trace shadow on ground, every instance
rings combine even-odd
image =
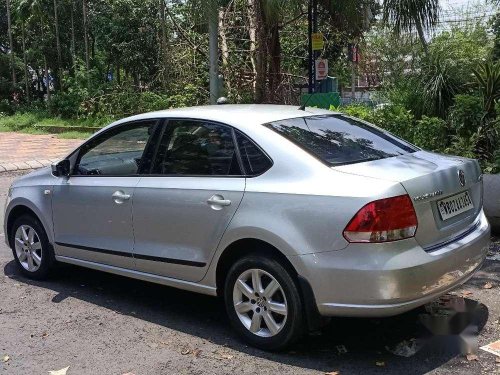
[[[326,372],[334,368],[341,372],[368,373],[374,372],[423,374],[441,366],[460,353],[460,344],[450,345],[450,337],[460,341],[457,335],[464,329],[461,325],[475,324],[479,332],[487,322],[489,309],[473,300],[464,300],[472,313],[468,318],[461,317],[459,326],[448,330],[452,333],[442,345],[425,345],[433,335],[422,323],[422,316],[428,315],[424,307],[399,316],[381,319],[335,318],[318,334],[309,335],[287,351],[280,353],[268,353],[246,346],[233,332],[225,315],[222,302],[218,299],[132,279],[67,265],[61,265],[57,276],[47,282],[38,282],[22,277],[13,260],[4,267],[4,275],[20,282],[52,290],[58,294],[51,301],[56,304],[70,297],[90,303],[100,307],[202,338],[219,345],[225,345],[235,350],[254,356],[303,368]],[[386,348],[393,348],[403,341],[416,338],[420,344],[418,352],[408,358],[392,354]],[[488,265],[499,271],[498,261]],[[484,284],[485,280],[481,279],[471,283]],[[446,319],[445,326],[452,323]]]

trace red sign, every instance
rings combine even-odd
[[[327,78],[328,74],[328,60],[324,59],[317,59],[315,63],[316,79],[317,80],[323,80]]]

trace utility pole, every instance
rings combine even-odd
[[[210,104],[216,104],[217,100],[219,96],[219,87],[218,60],[218,4],[217,0],[210,0],[209,4],[208,19],[209,43],[209,61],[210,69],[209,67],[210,87]]]

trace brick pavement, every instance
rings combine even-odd
[[[53,135],[35,135],[11,132],[0,132],[0,172],[18,170],[38,168],[48,165],[66,155],[72,150],[82,143],[82,140],[76,139],[60,139]]]

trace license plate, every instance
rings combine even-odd
[[[437,206],[441,216],[442,220],[446,220],[465,212],[474,208],[469,192],[465,190],[465,192],[437,201]]]

